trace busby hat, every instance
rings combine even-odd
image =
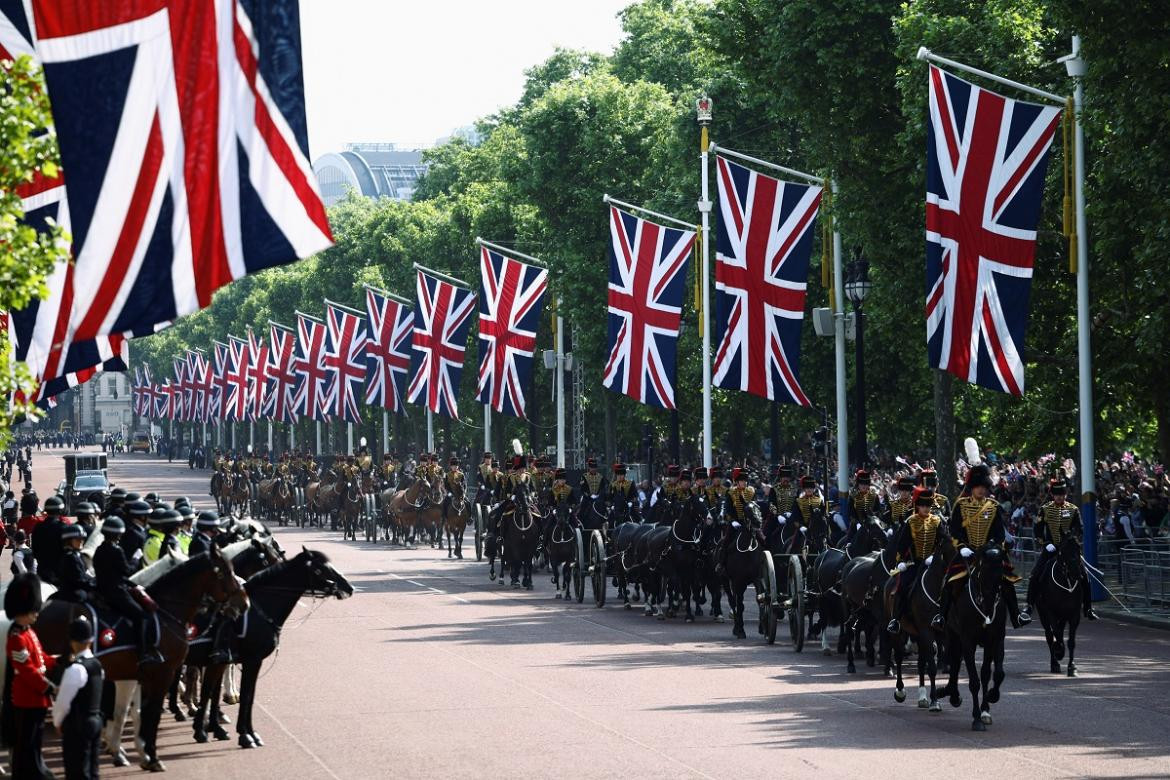
[[[869,472],[863,469],[859,469],[855,475],[855,480],[858,485],[870,485],[870,477]]]
[[[1064,479],[1056,478],[1049,481],[1049,489],[1052,494],[1067,494],[1068,488],[1067,484]]]
[[[448,463],[451,466],[459,466],[459,458],[456,456],[450,456]]]
[[[695,468],[693,473],[695,479],[708,479],[708,470],[704,467],[700,466]]]
[[[482,459],[486,460],[488,459],[492,459],[494,458],[493,453],[489,451],[485,451],[482,456]]]
[[[966,485],[969,489],[981,486],[989,490],[993,487],[991,477],[990,470],[986,465],[978,464],[970,467],[967,474],[966,481]]]
[[[68,639],[75,642],[85,642],[92,641],[93,637],[93,628],[91,623],[85,615],[77,615],[70,623],[68,629]]]
[[[732,481],[748,480],[749,475],[745,468],[738,467],[732,468],[731,477]]]
[[[627,473],[627,468],[625,464],[620,462],[613,463],[612,469],[615,474],[619,474],[623,475]]]
[[[801,481],[800,483],[802,488],[813,488],[817,487],[817,482],[816,478],[810,475],[805,475],[801,477]]]
[[[679,474],[679,481],[685,481],[689,482],[692,481],[692,472],[688,469],[682,469]]]
[[[14,619],[18,616],[40,611],[42,606],[41,581],[34,573],[24,573],[16,576],[9,584],[4,597],[4,608],[8,619]]]
[[[719,466],[712,466],[709,473],[711,479],[721,479],[724,475],[723,469]]]
[[[521,455],[514,455],[511,461],[511,468],[514,470],[522,470],[525,466],[525,458]]]
[[[667,477],[674,478],[678,478],[680,471],[680,466],[673,464],[667,466]]]
[[[925,505],[934,506],[935,495],[934,491],[927,488],[919,487],[914,490],[913,497],[913,502],[915,506]]]
[[[919,471],[916,480],[916,484],[926,485],[931,484],[937,484],[938,476],[934,468],[926,468]]]
[[[596,468],[598,464],[597,458],[590,456],[592,457],[587,458],[586,464],[588,468]]]
[[[60,537],[62,542],[68,542],[74,539],[85,539],[86,534],[84,530],[80,525],[72,524],[66,524],[61,530]]]
[[[566,470],[563,468],[557,468],[554,473],[554,478],[559,480],[566,478]]]
[[[902,476],[897,481],[897,489],[901,491],[911,491],[914,486],[914,479],[910,476]]]
[[[783,478],[791,478],[793,475],[793,470],[791,466],[787,465],[778,465],[775,470],[776,476]]]
[[[103,523],[100,531],[104,534],[115,534],[117,535],[124,534],[126,529],[124,521],[120,517],[114,516],[109,516]]]

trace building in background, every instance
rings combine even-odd
[[[413,145],[408,148],[392,143],[349,143],[344,151],[322,155],[314,161],[313,168],[325,205],[329,207],[342,200],[350,188],[362,195],[377,198],[385,197],[409,201],[426,167],[422,160],[423,145]]]

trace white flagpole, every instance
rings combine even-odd
[[[274,434],[273,425],[272,421],[268,421],[267,426],[267,446],[270,453],[274,450]]]
[[[387,411],[383,410],[382,414],[383,436],[383,457],[385,457],[389,451],[389,428],[388,424],[389,416]]]
[[[347,455],[354,455],[354,439],[353,435],[354,431],[352,422],[347,422]]]
[[[433,454],[435,449],[434,438],[433,415],[430,409],[428,407],[426,416],[427,426],[427,451]]]
[[[847,419],[845,337],[844,283],[843,282],[842,239],[838,227],[839,221],[834,215],[833,228],[833,257],[835,368],[837,419],[837,455],[838,461],[837,478],[840,502],[848,494],[849,482],[848,472],[849,466],[849,455]],[[834,180],[830,183],[834,204],[837,199],[837,184]]]
[[[295,427],[295,423],[291,423],[293,424],[289,424],[289,446],[290,450],[296,450]]]
[[[255,445],[255,425],[253,421],[249,421],[249,443],[254,449]]]
[[[484,451],[490,451],[491,447],[491,406],[488,404],[483,404],[484,420]]]
[[[316,444],[316,455],[321,458],[322,452],[322,436],[321,423],[319,420],[315,422]]]
[[[560,302],[558,301],[556,324],[556,342],[555,346],[556,356],[556,373],[555,386],[556,390],[557,416],[556,450],[557,468],[565,468],[565,412],[564,389],[564,364],[565,360],[563,338],[564,340],[564,324],[563,317],[559,314],[560,308]]]
[[[709,469],[713,466],[712,445],[712,389],[710,328],[709,247],[710,214],[712,206],[709,196],[709,135],[708,126],[710,119],[709,113],[705,121],[700,114],[701,136],[701,197],[698,203],[701,219],[702,244],[701,249],[701,298],[702,310],[699,314],[702,343],[702,456],[704,466]],[[710,111],[709,101],[705,110]]]

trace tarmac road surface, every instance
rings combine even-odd
[[[547,573],[538,573],[533,593],[490,583],[469,542],[464,561],[448,561],[445,551],[341,541],[337,532],[278,528],[279,541],[291,553],[303,544],[325,552],[358,590],[351,600],[311,603],[293,612],[276,658],[264,665],[254,721],[267,747],[244,752],[232,742],[197,745],[188,727],[164,715],[159,751],[172,776],[197,778],[568,777],[600,778],[765,777],[842,778],[906,773],[910,776],[1145,777],[1170,776],[1170,633],[1106,620],[1082,625],[1078,646],[1079,679],[1052,675],[1039,626],[1009,633],[1003,699],[991,709],[995,721],[986,733],[972,733],[965,675],[960,681],[965,704],[936,715],[916,708],[917,674],[907,675],[908,702],[895,703],[892,682],[860,661],[857,675],[845,674],[843,657],[822,657],[817,646],[798,654],[785,645],[766,646],[754,633],[754,607],[748,606],[747,641],[733,640],[730,623],[658,621],[614,605],[603,608],[556,601]],[[190,496],[197,505],[208,506],[208,474],[139,454],[111,461],[110,478],[126,488]],[[43,498],[59,478],[59,449],[34,453],[34,480]],[[116,770],[104,763],[103,777],[140,776],[138,768]]]

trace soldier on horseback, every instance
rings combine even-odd
[[[478,468],[478,480],[476,497],[475,502],[482,505],[491,503],[491,497],[495,490],[497,478],[497,470],[493,468],[493,456],[491,452],[485,452]]]
[[[445,523],[454,493],[457,489],[461,495],[466,495],[466,477],[459,467],[460,463],[458,457],[452,455],[449,459],[449,467],[444,477],[444,496],[441,509],[441,515]]]
[[[790,465],[777,465],[774,474],[776,481],[767,491],[767,504],[773,517],[787,517],[792,510],[796,498],[797,492],[792,484],[793,470]]]
[[[636,487],[631,481],[626,478],[627,469],[624,463],[615,463],[613,467],[614,479],[609,486],[609,496],[611,506],[619,517],[626,517],[635,522],[641,522],[640,504]]]
[[[736,467],[732,472],[733,487],[728,490],[724,497],[721,513],[728,522],[724,525],[718,547],[716,572],[721,575],[725,573],[728,553],[732,532],[746,526],[752,530],[760,542],[764,541],[761,528],[762,524],[758,505],[755,500],[755,489],[749,485],[750,475],[746,469]]]
[[[714,520],[719,521],[722,511],[724,499],[728,489],[724,482],[724,476],[722,468],[718,466],[712,466],[708,473],[710,482],[706,489],[706,499],[709,510]]]
[[[1039,578],[1056,554],[1058,546],[1065,537],[1070,535],[1080,544],[1084,534],[1078,508],[1066,500],[1068,488],[1063,479],[1052,479],[1049,488],[1052,500],[1042,505],[1034,525],[1034,534],[1038,544],[1043,544],[1029,580],[1027,591],[1027,606],[1035,607]],[[1082,614],[1091,621],[1098,617],[1092,607],[1092,597],[1086,571],[1082,571],[1081,582]]]
[[[949,537],[949,529],[935,511],[935,494],[927,488],[916,487],[911,500],[914,508],[913,514],[902,524],[891,538],[881,557],[882,561],[899,559],[894,588],[894,609],[886,630],[890,633],[898,634],[901,621],[910,609],[910,595],[929,565],[934,551],[941,538]]]
[[[673,500],[677,480],[680,473],[680,466],[672,464],[667,466],[666,477],[662,484],[655,490],[650,499],[649,505],[653,508],[663,501],[669,501]]]
[[[816,478],[810,475],[803,475],[800,480],[801,494],[795,499],[793,511],[788,514],[787,519],[800,524],[801,528],[806,529],[805,533],[816,539],[827,540],[829,531],[824,500],[818,489]],[[784,524],[784,515],[779,520],[780,524]]]
[[[964,493],[956,500],[949,526],[959,549],[948,570],[947,587],[943,590],[939,613],[932,621],[932,628],[940,629],[944,627],[953,589],[951,584],[968,576],[966,560],[974,556],[975,551],[994,546],[1003,551],[1006,535],[1003,511],[997,502],[989,496],[992,486],[990,471],[985,465],[979,464],[969,468]],[[1004,574],[1001,591],[1014,627],[1019,628],[1032,622],[1029,613],[1020,610],[1014,584],[1019,578],[1015,575],[1010,561],[1005,555],[1003,561]]]
[[[580,519],[574,510],[578,502],[575,498],[573,488],[567,484],[566,478],[567,474],[565,468],[557,468],[554,473],[554,480],[542,498],[542,503],[548,508],[544,524],[544,537],[546,541],[557,521],[558,509],[568,509],[568,522],[575,527],[580,525]]]
[[[937,471],[933,468],[929,467],[919,471],[915,484],[921,486],[933,492],[935,505],[934,511],[944,518],[950,517],[951,507],[950,502],[948,497],[939,491]]]
[[[587,501],[599,502],[604,507],[608,499],[608,482],[598,470],[596,457],[588,457],[586,464],[587,470],[583,475],[578,488],[579,496],[578,514],[584,510]]]
[[[897,495],[886,506],[882,518],[889,528],[897,530],[905,519],[915,510],[912,495],[914,488],[914,478],[907,475],[899,478],[896,483]]]
[[[138,638],[139,661],[140,665],[163,663],[164,659],[159,652],[157,635],[148,639],[148,632],[152,621],[148,621],[146,611],[131,593],[131,588],[138,588],[128,578],[138,569],[134,558],[128,558],[121,541],[127,525],[117,516],[105,519],[101,528],[104,541],[98,546],[93,555],[96,589],[110,607],[131,622]]]
[[[880,496],[871,483],[871,479],[868,471],[861,469],[855,473],[855,484],[849,495],[850,528],[855,529],[857,525],[866,523],[872,515],[878,514],[880,506]]]

